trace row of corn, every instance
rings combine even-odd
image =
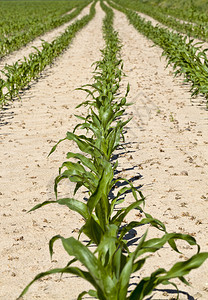
[[[164,224],[147,213],[143,209],[145,199],[141,191],[132,184],[131,179],[118,177],[118,160],[115,160],[115,151],[120,149],[124,140],[124,127],[130,120],[123,121],[129,88],[129,84],[123,97],[117,97],[120,93],[120,84],[123,74],[123,63],[120,56],[121,44],[117,33],[113,28],[113,11],[101,1],[101,7],[107,13],[103,23],[103,29],[106,46],[102,51],[102,59],[96,62],[93,83],[81,87],[87,94],[88,98],[78,106],[85,106],[89,109],[86,117],[77,116],[80,123],[53,147],[50,154],[54,152],[59,144],[65,140],[73,141],[77,146],[77,152],[67,152],[67,159],[60,168],[54,185],[56,200],[44,202],[35,206],[31,211],[35,210],[48,204],[55,204],[64,205],[81,215],[84,223],[79,232],[79,238],[82,233],[87,241],[83,242],[73,237],[66,238],[59,235],[54,236],[49,243],[50,254],[53,255],[54,242],[61,240],[64,249],[72,259],[62,268],[53,269],[39,274],[29,283],[20,296],[24,295],[32,284],[39,279],[54,273],[66,274],[73,274],[89,282],[93,288],[81,292],[77,299],[81,299],[87,294],[97,299],[108,300],[142,299],[149,294],[160,284],[166,285],[171,284],[177,289],[176,285],[171,279],[177,278],[184,283],[188,284],[184,276],[193,269],[199,267],[208,257],[208,253],[200,253],[200,248],[192,236],[178,233],[168,233]],[[145,264],[151,254],[160,250],[161,256],[164,245],[168,244],[173,251],[179,252],[176,244],[176,240],[182,240],[192,246],[196,246],[196,254],[186,261],[178,262],[169,269],[159,268],[146,277],[142,277],[129,288],[131,278],[134,272],[137,276],[145,268]],[[68,180],[74,184],[74,198],[58,198],[58,190],[59,184],[63,179]],[[134,228],[140,231],[138,241],[131,251],[126,236]],[[123,219],[130,213],[137,212],[142,218],[138,221],[134,220],[126,224]],[[77,191],[81,188],[88,192],[88,199],[75,199]],[[161,237],[147,238],[149,228],[156,228]],[[132,196],[132,202],[125,205],[125,198],[127,194]],[[81,263],[83,267],[77,266],[77,262]]]

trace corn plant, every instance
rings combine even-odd
[[[5,103],[5,96],[3,90],[5,87],[5,80],[4,80],[0,78],[0,106],[3,106]]]
[[[55,151],[59,143],[66,139],[73,140],[82,153],[68,152],[67,159],[77,159],[77,162],[67,161],[63,163],[60,169],[60,174],[56,177],[54,186],[57,200],[44,202],[35,206],[31,211],[52,203],[63,205],[80,214],[84,220],[84,224],[79,232],[79,236],[83,233],[88,237],[88,241],[85,245],[73,237],[65,238],[57,234],[49,241],[49,250],[52,258],[55,241],[60,240],[66,252],[73,257],[64,268],[57,268],[38,274],[26,287],[19,297],[24,295],[33,283],[43,277],[56,273],[62,274],[66,273],[73,274],[88,281],[92,285],[93,289],[81,292],[77,299],[81,299],[87,294],[97,299],[108,300],[142,299],[153,291],[158,284],[171,284],[177,289],[176,283],[172,282],[172,278],[179,278],[183,283],[188,284],[184,276],[194,269],[200,266],[208,257],[208,253],[200,253],[200,248],[195,239],[189,235],[177,233],[168,233],[164,224],[144,211],[143,206],[145,200],[143,194],[128,180],[124,178],[115,178],[115,173],[118,163],[113,163],[112,159],[113,153],[122,140],[122,132],[123,126],[117,116],[113,117],[109,111],[120,112],[119,118],[123,116],[125,101],[117,100],[115,95],[120,83],[122,71],[122,60],[118,59],[120,48],[118,35],[113,32],[113,27],[107,28],[106,19],[112,25],[113,15],[112,10],[101,2],[103,8],[108,15],[105,19],[103,29],[107,47],[102,51],[103,57],[102,62],[97,62],[94,83],[89,88],[83,87],[91,97],[91,100],[85,101],[81,104],[89,107],[89,114],[85,117],[78,117],[84,122],[77,125],[75,129],[87,130],[87,135],[77,135],[73,132],[68,132],[66,138],[62,139],[52,148],[51,153]],[[136,274],[145,267],[145,263],[152,253],[160,250],[167,243],[174,251],[179,252],[177,245],[177,240],[182,240],[192,246],[196,246],[198,252],[188,260],[174,264],[168,271],[162,268],[157,269],[148,277],[141,278],[132,291],[128,290],[132,273]],[[57,199],[58,194],[57,189],[59,182],[65,178],[76,183],[74,194],[82,185],[86,188],[89,196],[86,202],[71,198],[65,198]],[[131,252],[128,243],[125,237],[132,228],[146,228],[146,226],[157,228],[162,233],[162,237],[147,239],[148,229],[141,231],[141,239]],[[139,210],[142,216],[141,221],[132,221],[124,226],[124,218],[134,209]],[[130,204],[121,208],[120,204],[124,202],[123,196],[130,192],[134,201]],[[121,125],[118,136],[110,135],[113,130]],[[78,260],[85,269],[75,266]],[[122,188],[118,188],[117,183],[126,183]],[[94,244],[94,251],[90,251],[89,244]],[[128,85],[126,94],[130,91]],[[92,132],[90,138],[88,131]],[[112,52],[116,55],[108,55]]]
[[[111,160],[113,152],[117,149],[120,144],[120,140],[123,135],[123,128],[129,120],[125,121],[117,120],[124,112],[123,108],[126,104],[126,97],[129,91],[129,85],[127,88],[126,95],[117,101],[115,95],[119,87],[119,83],[121,79],[122,69],[121,60],[117,58],[120,50],[120,44],[117,33],[113,32],[112,27],[109,35],[109,15],[106,16],[104,30],[105,30],[106,48],[102,53],[103,57],[102,61],[96,63],[96,69],[94,77],[95,81],[91,86],[92,90],[82,87],[92,98],[90,102],[84,102],[79,105],[89,105],[91,113],[86,118],[78,116],[84,122],[77,125],[74,130],[83,129],[93,133],[91,136],[83,135],[77,135],[73,132],[68,132],[65,138],[59,141],[52,149],[50,154],[54,152],[58,144],[66,139],[74,141],[83,154],[70,152],[66,155],[68,159],[73,158],[78,159],[77,163],[69,161],[64,162],[59,170],[60,174],[56,177],[54,187],[57,198],[57,188],[60,181],[66,178],[75,183],[74,195],[81,186],[86,187],[90,196],[86,205],[75,199],[64,199],[58,200],[58,204],[63,203],[81,214],[84,218],[86,223],[81,230],[95,243],[98,244],[107,226],[112,222],[122,222],[125,215],[125,210],[127,214],[130,208],[119,210],[117,216],[111,217],[114,211],[114,207],[120,203],[119,197],[131,190],[136,201],[136,203],[132,205],[142,210],[139,206],[144,200],[142,193],[133,187],[132,183],[126,179],[121,178],[114,181],[114,172],[118,163],[112,165]],[[116,196],[110,201],[110,192],[114,189],[119,180],[125,182],[128,187],[122,188],[118,191]],[[36,209],[50,202],[46,202],[35,207]],[[94,227],[100,233],[98,237],[94,231]],[[111,16],[112,19],[112,10],[110,10]]]
[[[199,253],[193,256],[188,260],[184,262],[179,262],[175,264],[167,272],[164,268],[159,268],[148,277],[142,278],[134,289],[129,293],[130,278],[132,274],[138,272],[144,267],[145,263],[149,256],[148,253],[154,253],[164,246],[168,242],[170,243],[178,239],[185,240],[191,245],[196,245],[194,238],[187,235],[174,233],[170,234],[166,234],[160,238],[146,240],[147,234],[147,230],[144,234],[133,252],[130,252],[125,241],[117,237],[118,228],[115,224],[111,224],[107,229],[94,253],[87,247],[77,240],[72,237],[66,239],[60,236],[55,236],[50,242],[50,253],[52,258],[53,250],[53,245],[56,240],[61,239],[64,249],[69,255],[75,257],[63,268],[57,269],[53,269],[49,271],[38,274],[30,284],[25,289],[21,295],[27,292],[28,288],[37,280],[45,276],[56,273],[62,274],[67,273],[75,275],[88,281],[94,288],[88,291],[84,291],[76,298],[81,300],[83,296],[87,294],[97,299],[106,300],[142,300],[146,296],[152,293],[155,287],[160,284],[166,285],[171,284],[176,288],[176,284],[170,281],[174,278],[178,278],[184,283],[189,284],[183,276],[189,273],[193,269],[198,268],[208,257],[208,253]],[[87,270],[82,269],[72,265],[78,260]]]

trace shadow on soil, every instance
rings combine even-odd
[[[14,117],[14,113],[15,112],[11,111],[11,107],[12,106],[8,105],[7,106],[3,108],[0,112],[0,127],[7,125],[9,125],[11,121]]]

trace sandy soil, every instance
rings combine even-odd
[[[65,266],[69,259],[58,241],[55,247],[54,258],[51,262],[48,250],[48,242],[53,235],[60,234],[66,237],[73,236],[77,237],[77,228],[81,227],[82,221],[78,215],[62,207],[50,205],[29,214],[25,213],[36,204],[49,199],[54,199],[53,186],[54,179],[68,151],[77,150],[74,144],[69,142],[62,143],[54,154],[47,159],[47,156],[55,142],[64,137],[67,130],[72,130],[77,122],[74,116],[75,108],[86,96],[80,91],[74,91],[78,87],[91,81],[93,68],[91,64],[100,58],[100,51],[104,46],[102,35],[102,19],[104,15],[98,4],[96,17],[78,34],[69,48],[43,75],[23,96],[21,102],[14,102],[1,113],[0,134],[1,143],[0,154],[0,179],[1,185],[0,198],[1,216],[0,223],[1,243],[0,248],[1,258],[0,299],[15,299],[24,287],[37,273],[52,268]],[[208,201],[208,116],[201,98],[191,101],[187,86],[179,79],[173,79],[171,69],[165,69],[166,61],[160,58],[162,51],[141,35],[128,23],[124,15],[116,12],[115,27],[123,41],[122,55],[126,76],[123,80],[122,89],[130,82],[131,88],[128,100],[134,104],[126,110],[128,114],[133,117],[127,128],[126,139],[126,150],[119,154],[119,168],[125,177],[142,176],[133,183],[141,186],[146,199],[146,210],[166,224],[168,231],[187,233],[193,235],[201,246],[202,251],[208,251],[207,235],[208,231],[207,211]],[[74,300],[81,291],[89,288],[88,284],[72,276],[51,276],[33,285],[24,299],[63,300],[67,299]],[[186,276],[193,287],[188,288],[179,283],[180,299],[208,299],[208,261],[199,269]],[[184,254],[176,255],[167,247],[151,258],[141,276],[146,275],[159,266],[167,269],[176,261],[195,253],[195,249],[182,244],[180,248]],[[155,291],[153,299],[172,299],[177,295],[169,290]],[[66,182],[60,186],[59,194],[71,196],[73,187]],[[128,217],[136,220],[140,217],[133,213]],[[77,197],[84,197],[81,190]],[[85,113],[84,109],[79,109],[79,113]]]

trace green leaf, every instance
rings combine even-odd
[[[54,269],[44,272],[38,274],[25,288],[17,299],[18,300],[20,300],[23,295],[25,295],[28,290],[33,283],[46,276],[53,274],[62,273],[60,274],[68,273],[76,275],[86,280],[92,284],[102,296],[102,291],[100,291],[99,287],[95,281],[93,277],[89,272],[84,271],[79,268],[75,267],[67,267],[65,268],[58,268]],[[100,298],[103,299],[105,298]]]
[[[179,262],[174,265],[167,273],[168,274],[161,278],[161,280],[165,279],[168,280],[172,278],[180,277],[185,275],[189,273],[190,271],[199,267],[203,264],[203,263],[208,257],[208,252],[203,252],[196,254],[186,261],[184,262]]]
[[[97,204],[101,199],[104,203],[103,204],[105,207],[107,211],[104,211],[105,215],[107,216],[109,213],[110,205],[108,201],[108,195],[110,191],[110,185],[113,178],[113,172],[112,167],[110,163],[106,161],[103,161],[103,167],[104,169],[102,174],[95,192],[92,195],[89,199],[87,204],[90,212],[92,212],[95,207],[96,207]]]
[[[120,225],[123,221],[127,214],[134,209],[136,209],[140,208],[140,203],[141,205],[142,201],[137,201],[139,202],[135,202],[129,205],[128,207],[120,209],[116,214],[111,220],[111,223],[116,224],[117,226],[121,226]]]
[[[47,155],[49,156],[55,151],[58,145],[58,144],[67,139],[68,138],[63,138],[65,139],[60,139],[56,145],[52,147],[52,148],[49,154]]]
[[[100,156],[101,153],[99,149],[94,146],[89,142],[82,140],[82,137],[78,136],[73,133],[69,132],[67,132],[67,139],[75,141],[80,150],[91,155],[93,157],[97,156],[96,157]]]
[[[48,204],[55,203],[57,203],[57,201],[45,201],[42,203],[38,204],[28,211],[28,213],[40,208]]]
[[[87,205],[84,203],[78,200],[71,198],[62,198],[56,201],[58,204],[67,206],[70,209],[77,212],[86,220],[88,219],[90,215],[88,211]]]
[[[117,299],[125,299],[127,292],[129,284],[130,277],[132,273],[134,261],[136,257],[138,250],[142,247],[146,237],[147,233],[147,230],[141,239],[135,251],[129,255],[129,257],[122,271],[119,279],[119,283],[118,287],[119,291],[119,298]]]
[[[92,241],[97,245],[99,245],[101,239],[104,233],[103,230],[100,225],[98,219],[97,221],[93,215],[91,215],[86,221],[85,223],[80,230],[80,234],[82,232]]]
[[[128,83],[126,92],[125,97],[127,97],[130,90],[130,84]]]
[[[77,260],[85,266],[96,283],[101,288],[99,289],[104,290],[103,287],[104,282],[103,279],[108,277],[107,273],[93,253],[86,247],[83,244],[72,237],[67,239],[62,238],[62,242],[65,250],[70,256],[74,256]]]
[[[55,241],[62,238],[60,235],[57,235],[52,238],[51,239],[49,242],[49,250],[51,259],[52,259],[53,251],[53,245]]]

